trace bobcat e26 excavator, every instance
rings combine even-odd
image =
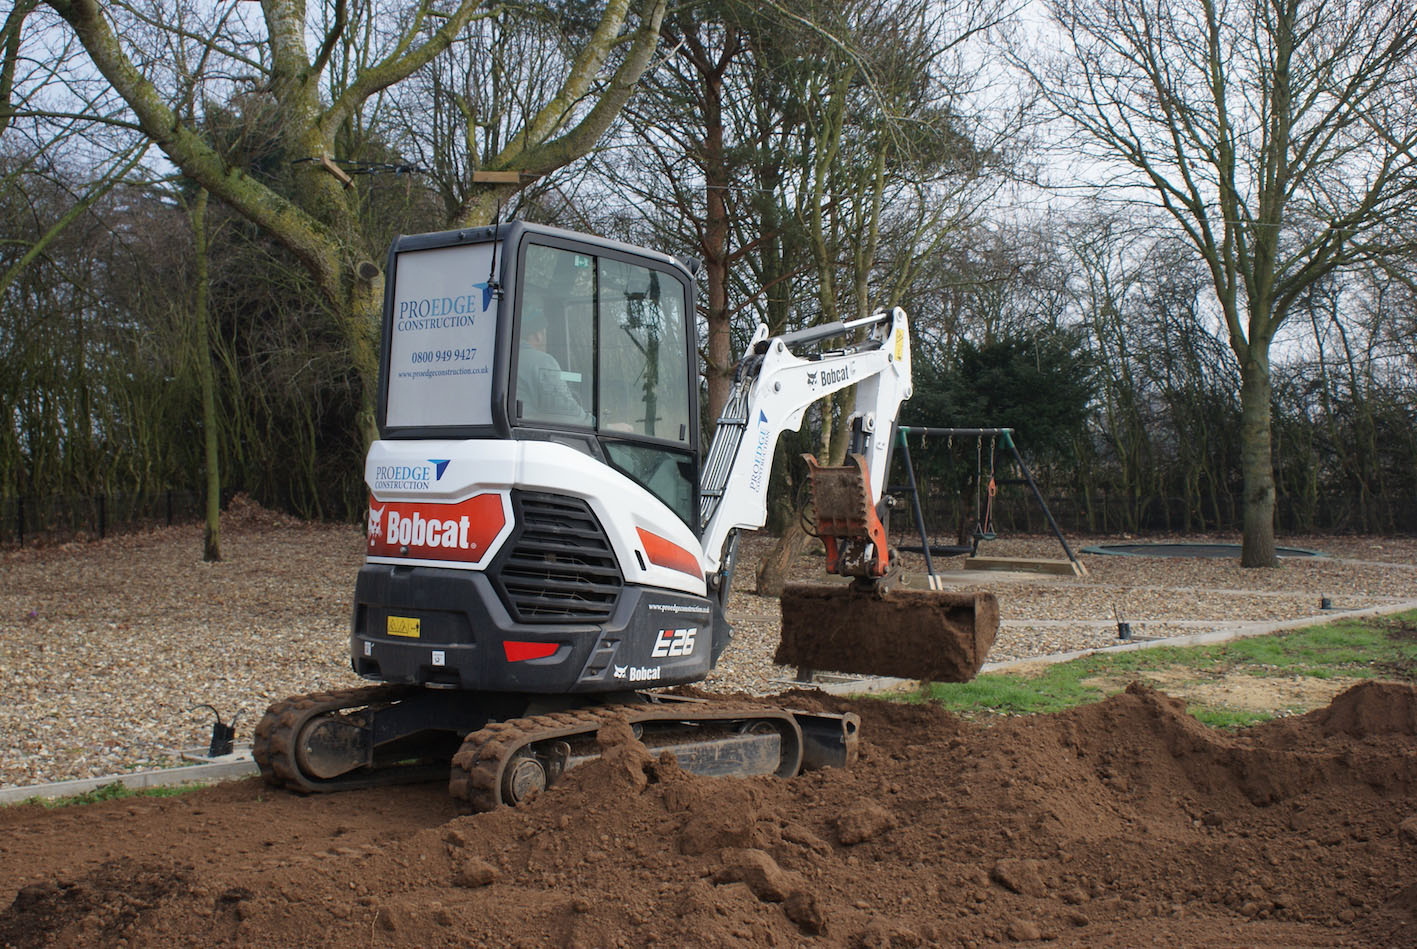
[[[521,221],[491,227],[400,237],[388,253],[377,419],[381,438],[369,450],[365,470],[369,501],[366,562],[357,577],[351,641],[353,670],[381,685],[294,697],[273,705],[255,730],[254,755],[267,781],[307,793],[450,775],[450,792],[481,810],[521,800],[594,753],[594,734],[611,717],[627,718],[649,748],[672,752],[686,770],[709,774],[794,774],[804,768],[847,764],[855,753],[858,718],[637,691],[703,680],[732,638],[725,612],[738,531],[763,525],[770,467],[780,432],[799,427],[807,407],[830,392],[857,385],[851,465],[825,471],[835,503],[817,498],[832,571],[859,578],[839,601],[869,613],[890,558],[878,513],[897,409],[911,388],[909,335],[903,310],[774,337],[758,326],[702,465],[699,433],[696,324],[692,265],[653,251]],[[884,635],[867,614],[856,619],[867,637]]]

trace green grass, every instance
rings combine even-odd
[[[1274,719],[1276,715],[1272,713],[1210,705],[1189,705],[1188,712],[1199,721],[1207,726],[1224,729],[1238,729]]]
[[[92,804],[106,801],[133,798],[160,798],[173,797],[190,792],[206,785],[202,784],[191,784],[133,789],[116,781],[76,795],[57,798],[32,797],[25,800],[22,804],[37,804],[51,808]]]
[[[1391,617],[1363,621],[1347,620],[1291,632],[1246,638],[1212,646],[1166,647],[1099,654],[1045,667],[1032,674],[987,674],[967,683],[931,684],[926,695],[919,690],[902,695],[905,701],[930,701],[967,717],[1032,714],[1054,712],[1101,699],[1122,687],[1103,689],[1094,680],[1123,683],[1152,676],[1199,683],[1235,676],[1265,676],[1326,678],[1394,678],[1417,681],[1417,611]],[[1233,728],[1253,724],[1292,710],[1255,710],[1192,703],[1191,714],[1210,726]]]
[[[1057,711],[1100,699],[1104,694],[1097,688],[1083,685],[1082,680],[1091,674],[1083,673],[1077,663],[1071,662],[1050,667],[1040,675],[1028,677],[1006,674],[982,675],[967,683],[934,683],[929,686],[929,699],[957,713],[981,712],[999,714],[1028,714]],[[923,701],[925,697],[920,690],[905,694],[908,701]]]

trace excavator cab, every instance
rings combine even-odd
[[[365,465],[370,501],[368,557],[357,582],[351,659],[358,674],[377,681],[512,693],[608,692],[701,680],[727,639],[727,626],[708,593],[699,551],[698,494],[699,434],[692,274],[684,262],[645,249],[523,222],[399,239],[389,253],[378,422],[381,434]]]
[[[691,276],[684,262],[619,243],[514,221],[503,226],[399,238],[390,250],[379,411],[381,437],[394,439],[461,438],[544,439],[572,446],[632,477],[691,525],[697,478],[697,384],[690,357],[696,350]]]

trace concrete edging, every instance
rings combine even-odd
[[[80,795],[117,782],[130,789],[139,789],[210,783],[247,777],[259,773],[258,767],[249,755],[232,757],[228,760],[162,769],[20,787],[0,788],[0,805],[21,803],[34,798],[49,800]]]

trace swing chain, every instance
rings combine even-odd
[[[978,486],[976,497],[976,528],[974,534],[975,546],[981,540],[993,540],[997,537],[992,524],[992,510],[997,491],[997,484],[995,480],[997,436],[991,436],[989,476],[987,486],[983,483],[982,450],[983,434],[977,440],[976,461],[976,482]],[[987,502],[980,500],[987,492]]]

